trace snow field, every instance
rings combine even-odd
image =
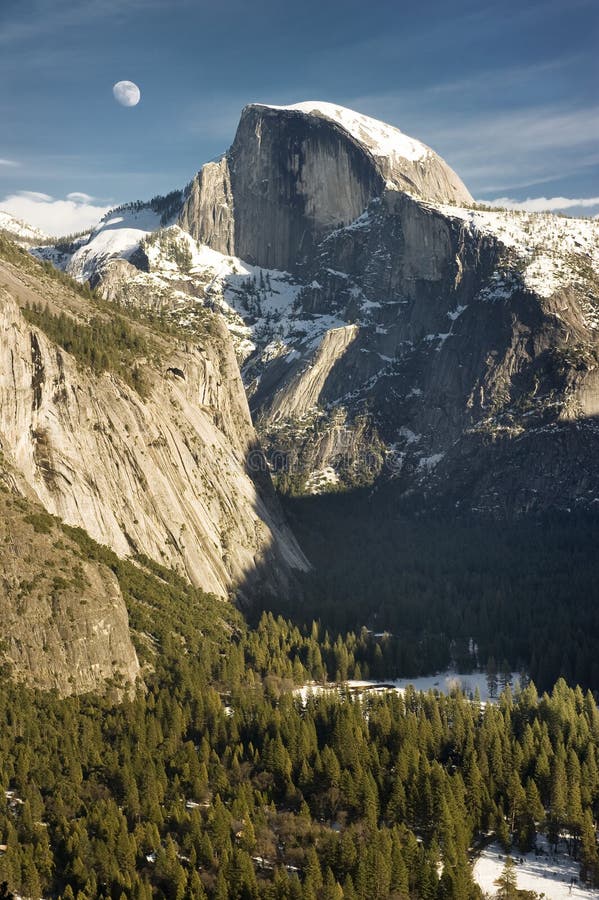
[[[542,852],[539,856],[533,852],[523,855],[514,850],[512,857],[516,865],[517,887],[520,889],[534,891],[542,895],[548,900],[595,900],[599,895],[599,890],[589,888],[579,883],[579,862],[570,858],[565,851],[564,843],[560,844],[558,855],[554,856],[544,836],[537,835],[537,847]],[[493,895],[498,891],[495,882],[501,874],[505,864],[506,855],[498,843],[493,843],[483,851],[475,862],[473,870],[474,878],[484,892]]]

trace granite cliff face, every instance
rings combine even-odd
[[[255,364],[251,403],[264,438],[282,471],[302,471],[308,489],[334,483],[370,483],[380,475],[398,479],[405,489],[497,511],[593,504],[599,492],[599,480],[591,460],[597,410],[599,348],[594,311],[599,300],[598,278],[584,260],[598,251],[596,224],[559,223],[559,247],[577,252],[550,277],[533,250],[523,258],[517,240],[510,246],[474,219],[485,215],[432,206],[389,190],[372,203],[359,222],[335,232],[321,243],[301,294],[303,309],[320,318],[333,315],[347,324],[293,344],[294,357],[283,351],[274,359]],[[539,230],[557,223],[538,219]],[[317,401],[307,388],[318,383]],[[350,332],[353,339],[340,342],[338,336]]]
[[[379,196],[388,182],[415,195],[446,202],[472,200],[460,180],[433,151],[389,126],[329,104],[305,103],[286,109],[252,104],[243,110],[233,145],[220,162],[206,165],[192,183],[179,223],[197,240],[222,253],[233,255],[266,268],[294,271],[312,256],[316,245],[329,232],[356,219],[374,197]]]
[[[284,522],[268,477],[258,464],[261,456],[228,333],[214,316],[209,317],[201,344],[143,330],[147,356],[138,363],[143,366],[145,390],[141,394],[112,370],[94,374],[23,316],[22,305],[40,303],[86,327],[90,314],[89,303],[36,269],[28,271],[0,260],[0,368],[0,438],[4,452],[47,511],[72,525],[81,526],[95,539],[123,556],[140,552],[176,570],[206,590],[222,596],[255,583],[272,590],[288,585],[293,569],[308,565]]]
[[[231,255],[235,253],[235,227],[233,211],[234,203],[231,184],[231,176],[228,157],[224,156],[220,161],[205,164],[189,187],[186,201],[181,212],[179,221],[182,228],[189,232],[200,243],[204,244],[221,253]]]
[[[0,661],[11,675],[36,687],[57,690],[60,695],[102,690],[110,683],[131,689],[140,674],[140,668],[130,636],[127,611],[116,577],[107,567],[82,558],[77,547],[33,498],[17,474],[3,462],[0,477]]]

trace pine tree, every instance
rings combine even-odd
[[[487,683],[488,694],[491,699],[497,697],[498,683],[497,666],[494,658],[490,657],[487,664],[487,673],[486,677]]]
[[[502,872],[498,879],[494,883],[498,889],[496,893],[497,900],[517,900],[517,884],[516,867],[512,858],[508,854]]]
[[[338,884],[330,867],[327,866],[324,877],[323,886],[320,893],[321,900],[343,900],[343,890],[340,884]]]
[[[304,888],[313,892],[315,897],[319,897],[323,884],[323,880],[321,868],[316,851],[314,847],[310,847],[307,854],[304,869]]]
[[[581,864],[581,879],[593,887],[599,886],[599,855],[597,845],[597,839],[591,811],[588,808],[584,813],[582,825],[580,854]]]

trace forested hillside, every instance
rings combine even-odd
[[[146,560],[123,562],[76,530],[68,530],[89,559],[101,560],[115,571],[129,609],[147,687],[118,707],[94,695],[61,700],[51,693],[35,694],[4,679],[0,690],[0,783],[7,799],[0,813],[0,879],[25,896],[140,898],[327,898],[405,898],[473,900],[481,895],[471,875],[471,853],[491,832],[516,853],[532,846],[541,828],[554,843],[564,834],[588,884],[599,884],[599,864],[594,823],[599,812],[599,714],[593,697],[560,681],[551,693],[539,697],[532,684],[514,698],[508,690],[495,707],[462,697],[391,693],[364,698],[326,693],[303,702],[293,685],[325,676],[324,668],[345,657],[356,640],[325,635],[316,624],[307,632],[268,614],[250,631],[238,613]],[[362,664],[369,663],[364,643]]]

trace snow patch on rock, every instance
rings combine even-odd
[[[322,116],[335,122],[342,127],[353,137],[368,148],[375,156],[386,157],[396,156],[412,161],[422,160],[434,152],[419,141],[408,136],[395,127],[381,121],[339,105],[323,101],[306,101],[287,106],[269,105],[269,108],[297,111],[316,116]]]
[[[520,276],[523,286],[543,297],[549,297],[566,285],[584,281],[588,276],[589,271],[599,271],[599,222],[591,219],[570,218],[547,213],[530,213],[518,211],[502,210],[493,211],[447,205],[434,206],[444,214],[462,220],[471,233],[487,234],[496,238],[513,254],[513,266]],[[512,277],[505,282],[499,272],[493,275],[494,284],[481,299],[503,300],[511,296],[514,286]]]
[[[48,237],[42,231],[34,227],[19,219],[15,218],[7,212],[0,210],[0,231],[6,231],[18,240],[28,243],[46,239]]]

